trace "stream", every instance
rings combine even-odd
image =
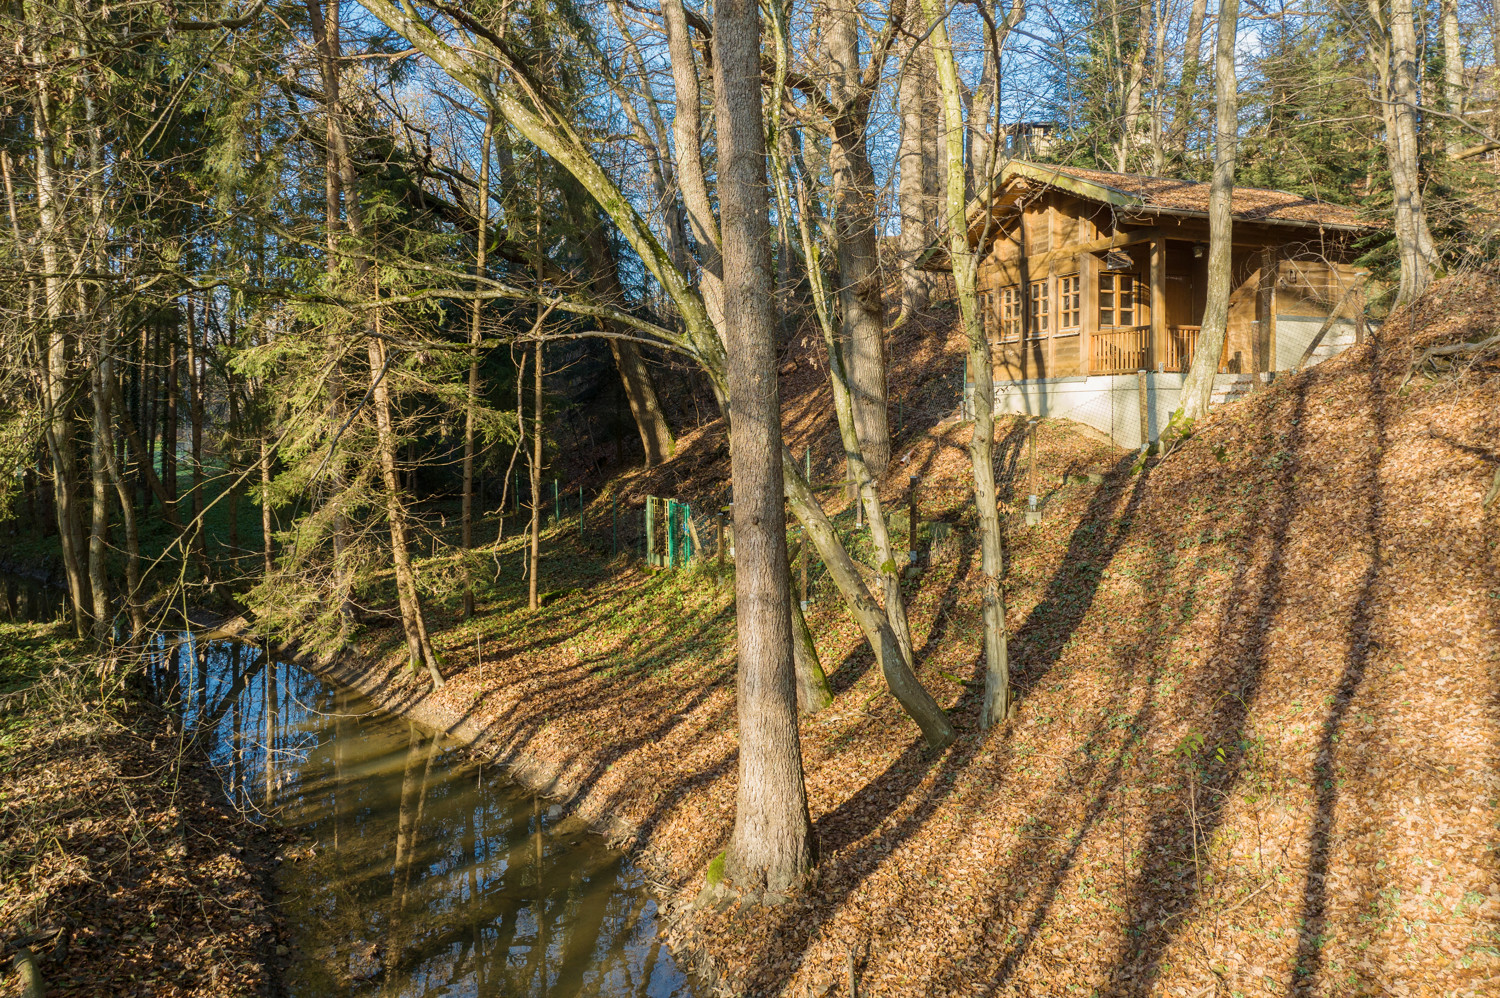
[[[186,731],[200,733],[232,803],[257,819],[274,821],[291,838],[276,876],[289,950],[284,985],[293,998],[340,996],[652,996],[690,996],[694,988],[658,936],[657,909],[639,869],[582,822],[466,754],[459,743],[418,723],[376,712],[358,693],[334,687],[298,664],[269,660],[260,648],[232,640],[201,641],[183,633],[159,637],[150,682],[160,701],[181,713]],[[54,617],[62,607],[58,592],[0,577],[0,619]]]
[[[168,702],[178,702],[187,728],[206,732],[208,751],[236,805],[269,815],[296,838],[277,874],[293,959],[284,984],[294,998],[340,995],[423,996],[687,996],[692,989],[658,936],[655,904],[638,869],[583,823],[467,755],[459,743],[415,722],[377,713],[361,695],[333,687],[297,664],[270,661],[255,647],[224,639],[193,646],[189,637],[163,676]]]

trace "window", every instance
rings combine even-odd
[[[1029,296],[1029,324],[1026,337],[1034,339],[1048,336],[1050,331],[1050,305],[1048,281],[1030,283]]]
[[[1074,331],[1081,326],[1081,280],[1079,275],[1075,274],[1058,278],[1059,304],[1059,332]]]
[[[1011,286],[1000,290],[1000,325],[1001,339],[1006,342],[1015,342],[1020,339],[1021,319],[1021,304],[1019,287]]]
[[[978,304],[982,330],[987,339],[992,339],[993,324],[992,311],[992,292],[982,291],[978,293]]]
[[[1099,324],[1100,328],[1115,327],[1128,327],[1136,325],[1137,313],[1135,299],[1135,275],[1119,273],[1101,273],[1099,279]]]

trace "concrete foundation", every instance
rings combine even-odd
[[[1179,373],[1145,372],[1120,375],[1099,375],[996,383],[995,413],[1068,419],[1101,433],[1123,449],[1138,449],[1146,442],[1156,442],[1179,404],[1185,375]],[[1280,372],[1294,367],[1323,321],[1320,317],[1278,316],[1274,364]],[[1234,400],[1273,380],[1275,373],[1227,374],[1215,376],[1213,406]],[[1308,362],[1310,366],[1335,355],[1355,342],[1352,322],[1342,321],[1335,324]],[[972,384],[965,385],[965,413],[972,412]],[[1141,400],[1142,384],[1146,395],[1144,407]]]

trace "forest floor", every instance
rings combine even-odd
[[[85,656],[61,625],[0,623],[0,955],[8,965],[0,994],[21,995],[21,976],[8,968],[20,947],[31,951],[48,996],[187,998],[273,994],[276,922],[261,830],[223,806],[218,778],[160,711],[135,694],[118,690],[97,668],[77,666]]]
[[[690,908],[732,828],[736,765],[732,586],[708,557],[689,570],[649,572],[627,554],[613,559],[609,507],[591,508],[584,538],[575,519],[550,528],[542,610],[526,611],[516,539],[502,542],[473,621],[456,622],[451,591],[431,596],[450,683],[437,695],[401,671],[394,627],[366,635],[374,676],[392,693],[468,723],[501,758],[546,763],[584,816],[616,815],[633,825],[647,867],[666,879],[679,937],[731,994],[843,995],[850,959],[864,995],[1482,996],[1500,990],[1500,504],[1481,506],[1500,459],[1500,374],[1492,365],[1405,381],[1421,348],[1491,336],[1500,304],[1494,281],[1448,281],[1358,348],[1215,412],[1175,453],[1146,465],[1055,420],[1038,433],[1046,518],[1033,529],[1008,520],[1006,599],[1020,715],[983,738],[974,730],[983,671],[965,425],[939,417],[953,408],[959,352],[941,330],[907,329],[893,346],[891,384],[912,395],[885,495],[904,506],[907,475],[921,473],[922,518],[953,523],[951,553],[907,583],[920,678],[952,714],[962,737],[934,756],[892,699],[833,591],[815,574],[811,622],[836,700],[801,725],[807,787],[822,860],[808,885],[784,907]],[[721,430],[711,425],[682,440],[673,463],[617,482],[619,494],[683,495],[711,502],[725,475]],[[835,442],[814,350],[807,346],[782,366],[789,438],[831,479]],[[1022,422],[1001,422],[1002,498],[1023,492]],[[423,566],[430,579],[455,560],[440,554]]]

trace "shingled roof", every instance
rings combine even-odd
[[[966,214],[971,246],[980,254],[988,250],[988,243],[1001,236],[1002,227],[986,223],[986,216],[998,221],[1012,215],[1043,186],[1064,190],[1081,198],[1114,206],[1127,221],[1147,222],[1152,215],[1207,217],[1211,185],[1205,182],[1104,171],[1012,159],[993,179],[988,194],[981,194],[969,203]],[[1382,227],[1379,223],[1362,218],[1358,210],[1286,191],[1237,185],[1232,192],[1232,215],[1238,221],[1346,232],[1365,232]],[[916,261],[920,269],[943,271],[951,269],[945,236],[940,235]]]
[[[1205,182],[1015,161],[1008,162],[997,179],[997,191],[1003,191],[1014,177],[1061,188],[1084,197],[1139,211],[1176,215],[1205,215],[1208,210],[1210,184]],[[1290,192],[1271,189],[1237,186],[1232,192],[1232,214],[1237,220],[1361,231],[1376,227],[1360,217],[1358,210]]]

